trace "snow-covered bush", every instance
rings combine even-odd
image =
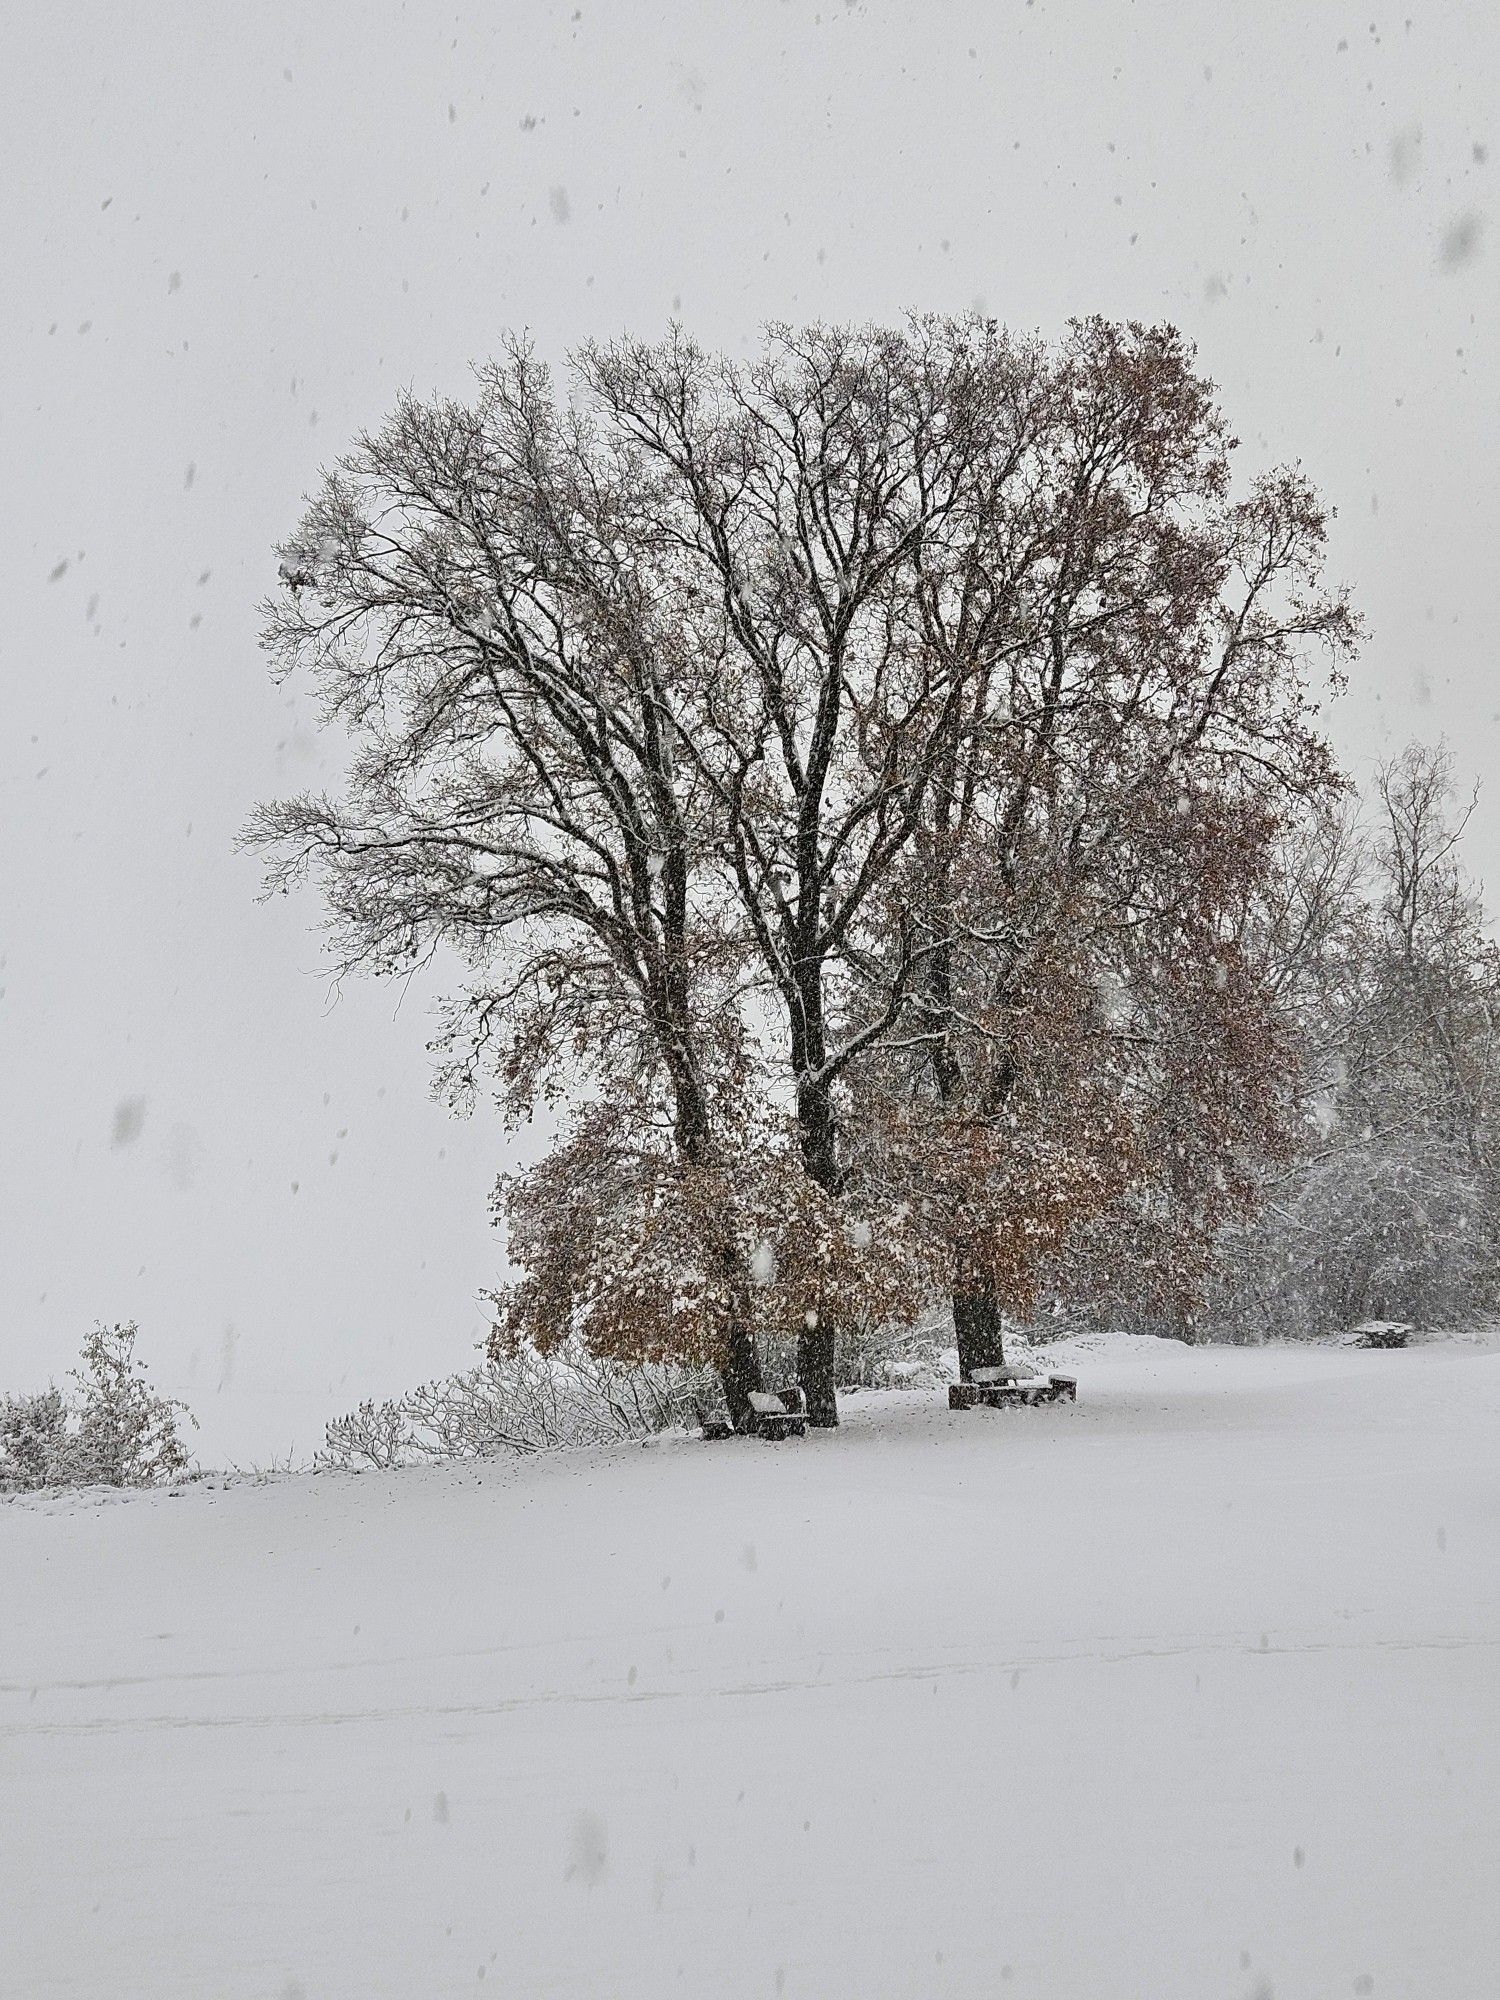
[[[37,1490],[58,1481],[66,1444],[66,1406],[60,1392],[53,1386],[38,1394],[0,1397],[0,1492]]]
[[[696,1420],[718,1394],[712,1371],[655,1364],[623,1366],[570,1347],[544,1356],[527,1346],[492,1356],[473,1369],[420,1386],[398,1398],[381,1402],[366,1399],[356,1410],[328,1425],[315,1463],[324,1469],[387,1469],[409,1464],[608,1443],[645,1436]]]
[[[84,1343],[79,1367],[70,1372],[75,1391],[67,1397],[54,1386],[36,1395],[0,1398],[0,1492],[31,1491],[54,1485],[150,1486],[185,1473],[190,1462],[179,1431],[179,1415],[193,1421],[185,1405],[154,1393],[133,1350],[138,1330],[133,1322],[107,1327],[99,1323]]]
[[[938,1386],[952,1379],[950,1351],[953,1345],[951,1318],[940,1312],[914,1328],[890,1324],[841,1328],[837,1345],[837,1381],[840,1388],[906,1388]]]
[[[169,1480],[187,1470],[189,1459],[178,1429],[178,1413],[197,1426],[185,1404],[157,1395],[146,1382],[144,1365],[134,1355],[137,1326],[132,1322],[108,1327],[98,1324],[85,1342],[79,1367],[70,1372],[77,1391],[73,1406],[78,1422],[69,1447],[74,1483],[143,1487]]]

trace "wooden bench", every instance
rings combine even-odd
[[[750,1413],[746,1428],[758,1436],[769,1439],[780,1439],[791,1436],[805,1436],[807,1427],[806,1398],[800,1386],[779,1391],[750,1392]]]
[[[964,1410],[979,1406],[997,1408],[1076,1400],[1077,1381],[1074,1377],[1007,1366],[986,1366],[973,1369],[967,1379],[949,1386],[949,1410]]]
[[[806,1435],[807,1423],[805,1394],[798,1386],[780,1391],[758,1391],[749,1393],[750,1410],[738,1433],[726,1409],[715,1410],[706,1417],[702,1426],[702,1436],[707,1440],[722,1440],[738,1435],[753,1435],[773,1440]]]

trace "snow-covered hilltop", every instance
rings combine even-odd
[[[1497,1672],[1500,1661],[1500,1354],[1480,1345],[1431,1344],[1393,1355],[1323,1347],[1191,1350],[1143,1339],[1072,1348],[1077,1406],[950,1415],[936,1390],[852,1396],[842,1430],[783,1445],[683,1440],[389,1475],[299,1477],[125,1498],[39,1497],[0,1509],[0,1601],[7,1607],[0,1723],[6,1995],[268,2000],[509,1995],[1087,1996],[1091,2000],[1365,1994],[1480,2000],[1500,1963]]]

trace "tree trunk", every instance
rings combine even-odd
[[[839,1424],[835,1382],[835,1329],[819,1314],[799,1333],[797,1348],[797,1368],[798,1382],[806,1398],[809,1424],[815,1427],[834,1428]]]
[[[731,1317],[720,1375],[729,1416],[736,1431],[744,1430],[751,1408],[749,1399],[752,1392],[760,1392],[764,1386],[754,1334],[744,1313],[733,1311]]]
[[[835,1378],[835,1328],[819,1304],[811,1303],[798,1336],[797,1378],[806,1399],[809,1425],[832,1429],[839,1424]],[[811,1087],[799,1087],[797,1106],[800,1145],[804,1167],[810,1179],[829,1194],[837,1194],[839,1183],[832,1097],[826,1080]],[[818,1022],[813,1052],[821,1064],[823,1049],[820,1019],[820,997],[808,1002],[808,1017]],[[806,1067],[805,1052],[799,1050],[799,1061]]]
[[[969,1381],[975,1367],[1004,1366],[1003,1327],[1001,1308],[993,1287],[982,1279],[970,1281],[968,1288],[953,1290],[952,1303],[961,1381]]]
[[[750,1394],[764,1388],[750,1305],[746,1269],[732,1234],[724,1233],[714,1247],[725,1302],[726,1320],[723,1348],[718,1371],[728,1414],[735,1431],[746,1430],[751,1413]],[[677,1095],[677,1134],[680,1151],[691,1166],[700,1168],[713,1163],[709,1121],[695,1074],[685,1062],[679,1066],[675,1079]]]

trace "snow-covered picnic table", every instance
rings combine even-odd
[[[1350,1329],[1348,1344],[1371,1348],[1403,1348],[1414,1329],[1412,1324],[1370,1319]]]
[[[981,1366],[971,1370],[968,1378],[949,1387],[949,1410],[970,1409],[980,1405],[992,1408],[1076,1399],[1076,1377],[1011,1366]]]

